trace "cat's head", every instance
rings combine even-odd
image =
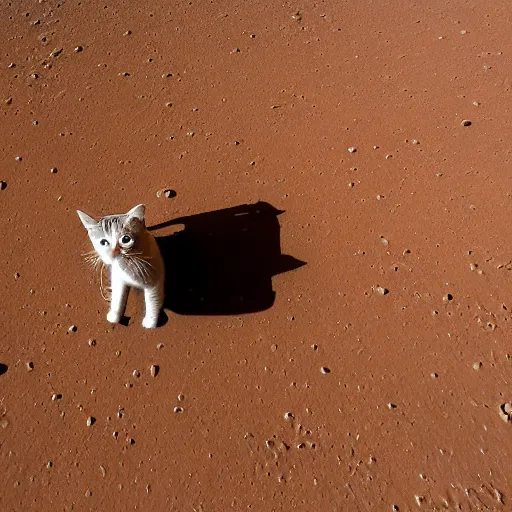
[[[96,220],[85,213],[81,211],[77,210],[78,215],[84,226],[87,230],[90,239],[97,254],[105,264],[110,265],[117,258],[125,258],[136,257],[141,254],[141,244],[146,231],[144,216],[145,210],[145,206],[141,204],[133,208],[125,214],[103,216],[100,220]]]

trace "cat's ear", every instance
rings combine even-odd
[[[139,204],[130,210],[127,214],[128,217],[135,218],[139,219],[142,222],[144,222],[145,209],[145,205],[143,204]]]
[[[98,225],[98,222],[94,219],[85,213],[77,209],[77,213],[84,226],[88,231],[94,228]]]

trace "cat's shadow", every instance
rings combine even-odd
[[[272,276],[299,268],[306,263],[281,253],[279,215],[284,212],[263,201],[190,216],[177,218],[148,228],[155,235],[164,259],[166,271],[165,300],[164,308],[183,315],[238,315],[266,310],[274,304],[275,296],[272,286]],[[166,236],[159,236],[158,232],[172,226],[181,226],[182,230]]]

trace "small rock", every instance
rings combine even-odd
[[[34,368],[34,363],[32,362],[26,362],[25,364],[27,371],[32,371]]]
[[[91,497],[92,495],[92,491],[89,489],[88,488],[85,492],[85,497]]]
[[[53,467],[53,463],[52,461],[48,461],[46,465],[47,468],[49,469]]]
[[[176,191],[172,189],[168,189],[164,188],[165,189],[160,189],[156,194],[158,198],[163,197],[161,196],[168,198],[173,198],[177,196],[177,192]]]
[[[508,402],[510,403],[505,403],[500,405],[499,410],[499,414],[502,420],[506,422],[511,422],[512,420],[512,403]]]
[[[481,361],[477,361],[472,364],[472,368],[476,371],[480,370],[481,366],[482,368],[482,363]]]
[[[386,238],[382,237],[380,238],[382,245],[383,245],[387,247],[389,245],[389,241]]]
[[[99,469],[101,474],[104,479],[106,475],[106,471],[105,468],[101,465],[100,464]]]
[[[435,372],[434,372],[430,374],[431,378],[435,379],[439,377],[439,376],[440,375]]]
[[[465,127],[468,127],[472,125],[472,122],[471,121],[466,119],[461,122],[461,125]]]
[[[124,36],[128,36],[132,34],[132,31],[130,30],[128,30],[123,33]]]
[[[165,346],[164,345],[163,343],[158,343],[156,347],[156,348],[160,350],[161,349]]]
[[[178,401],[184,401],[185,397],[183,393],[180,393],[177,398],[178,398]]]
[[[61,49],[55,49],[50,53],[50,57],[58,57],[63,51],[62,47]]]
[[[6,99],[5,102],[6,105],[11,105],[13,100],[13,99],[14,98],[10,97]]]
[[[22,156],[16,156],[15,159],[15,161],[20,162],[24,159],[23,158]]]
[[[5,181],[1,181],[0,179],[0,190],[5,190],[6,186],[7,188],[7,183]]]
[[[95,346],[96,344],[96,340],[94,339],[89,339],[88,341],[88,345],[91,346]]]
[[[331,372],[330,368],[326,367],[321,367],[320,371],[321,371],[322,374],[329,374]]]
[[[86,421],[86,425],[89,427],[93,425],[96,421],[95,417],[89,416]]]
[[[178,406],[174,408],[174,413],[179,414],[183,412],[183,408],[179,406]]]
[[[139,373],[141,372],[136,369],[132,372],[133,377],[138,378],[139,378],[141,374]]]
[[[453,299],[453,295],[450,293],[446,294],[448,295],[443,296],[443,301],[446,302],[451,302]]]
[[[56,167],[54,167],[50,169],[50,171],[52,174],[56,174],[58,171]]]
[[[56,401],[62,399],[62,394],[59,393],[56,393],[52,394],[52,398],[51,396],[52,401]]]
[[[158,375],[159,371],[159,366],[157,365],[151,365],[150,368],[150,374],[152,377],[156,377]]]
[[[391,410],[397,408],[397,405],[393,403],[389,402],[387,405],[387,407]]]
[[[75,53],[79,53],[83,51],[83,47],[79,45],[80,46],[75,47],[74,50]]]
[[[349,147],[348,150],[349,153],[354,153],[358,150],[354,147]]]
[[[389,293],[389,290],[386,288],[379,286],[378,285],[375,289],[375,292],[378,294],[383,296]]]
[[[284,415],[284,419],[288,421],[290,421],[294,419],[294,417],[292,413],[290,412],[286,412]]]
[[[76,325],[72,325],[68,328],[68,332],[77,332],[78,329]]]

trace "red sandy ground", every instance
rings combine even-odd
[[[500,418],[499,406],[512,400],[511,320],[511,139],[512,5],[506,1],[469,3],[464,1],[396,2],[135,1],[1,0],[1,167],[1,243],[0,449],[1,511],[149,511],[265,511],[508,510],[512,510],[512,425]],[[280,251],[308,264],[273,277],[274,303],[270,308],[241,315],[168,314],[168,323],[152,332],[141,328],[142,298],[132,295],[128,310],[130,326],[109,326],[95,271],[86,266],[81,255],[91,248],[75,209],[98,215],[123,212],[144,201],[149,224],[264,201],[280,210]],[[162,186],[176,190],[176,199],[155,196]],[[149,375],[153,363],[161,369],[156,377]]]

